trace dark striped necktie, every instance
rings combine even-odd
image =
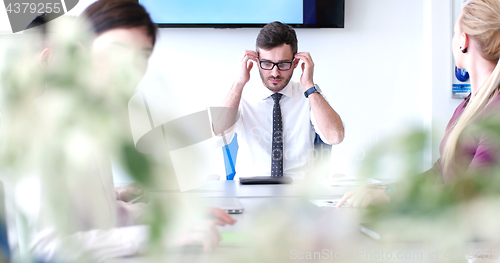
[[[270,96],[273,98],[274,103],[273,110],[273,133],[272,137],[271,170],[271,176],[283,176],[283,130],[282,121],[281,110],[279,102],[283,94],[277,93]]]

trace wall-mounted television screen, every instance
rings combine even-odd
[[[161,27],[203,27],[226,28],[257,27],[261,27],[269,22],[278,21],[288,24],[294,27],[315,28],[344,28],[344,18],[345,0],[138,0],[140,4],[144,6],[151,16],[154,22]]]

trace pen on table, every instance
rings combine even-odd
[[[142,196],[144,195],[138,195],[138,196],[129,201],[129,203],[135,203],[144,197]]]

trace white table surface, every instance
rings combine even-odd
[[[345,187],[333,186],[331,187],[319,184],[304,185],[304,183],[284,184],[252,185],[241,185],[238,181],[230,180],[225,180],[223,181],[213,181],[199,188],[184,192],[186,193],[199,194],[200,196],[207,197],[233,197],[242,198],[265,197],[273,198],[276,197],[291,197],[308,196],[320,198],[322,197],[333,198],[341,198],[347,191],[357,188],[355,187]]]
[[[182,193],[188,196],[198,196],[202,198],[227,197],[237,197],[245,208],[245,213],[232,215],[239,221],[233,226],[218,227],[222,236],[233,235],[243,235],[251,237],[252,242],[242,243],[228,243],[223,240],[217,249],[210,253],[190,252],[171,252],[163,257],[155,258],[142,256],[129,258],[123,258],[110,261],[116,263],[171,262],[289,262],[443,262],[443,256],[434,261],[427,256],[438,247],[422,243],[386,243],[374,240],[360,232],[361,215],[364,210],[360,208],[353,208],[349,207],[339,208],[331,207],[321,208],[308,201],[312,198],[325,198],[338,199],[346,192],[357,187],[328,187],[320,185],[314,185],[307,187],[299,184],[285,185],[241,185],[236,181],[214,181],[200,188]],[[423,255],[423,258],[396,260],[371,259],[376,253],[396,256],[397,252],[405,255]],[[327,258],[308,260],[306,257],[308,252],[317,252],[321,253],[331,251],[333,256],[340,255],[348,258]],[[492,261],[468,261],[464,259],[459,259],[452,262],[494,262]],[[302,252],[303,259],[293,257]]]

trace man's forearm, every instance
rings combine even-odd
[[[242,95],[242,91],[245,84],[241,84],[236,81],[233,86],[229,92],[226,96],[221,106],[226,108],[218,113],[220,115],[214,118],[213,128],[215,134],[221,136],[222,134],[226,134],[231,131],[233,127],[237,120],[238,115],[237,113]]]
[[[323,97],[323,96],[318,93],[312,93],[308,98],[317,124],[320,131],[325,137],[325,138],[329,144],[338,144],[343,141],[344,135],[344,129],[342,121],[339,115],[333,109]]]
[[[221,106],[233,108],[234,109],[238,109],[242,94],[243,89],[245,85],[237,82],[235,82],[229,92],[226,96]]]

